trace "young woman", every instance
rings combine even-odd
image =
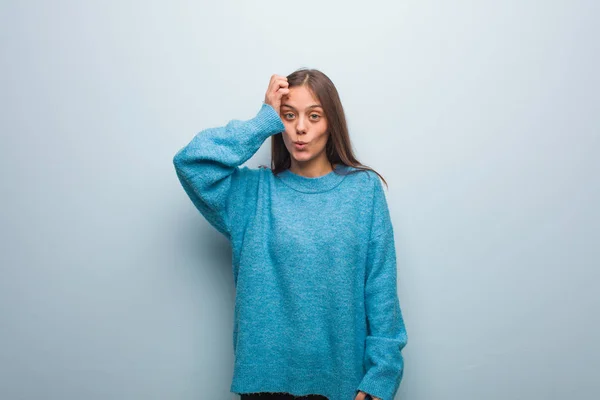
[[[236,290],[233,337],[235,360],[231,392],[240,394],[242,400],[303,399],[354,400],[378,399],[393,400],[403,376],[404,363],[401,351],[408,341],[397,293],[394,233],[380,175],[357,161],[352,149],[343,108],[336,88],[326,75],[315,69],[300,69],[286,77],[277,75],[271,77],[263,104],[255,117],[245,121],[232,119],[224,126],[205,129],[197,134],[173,159],[178,178],[190,199],[206,220],[231,242],[232,268]],[[271,136],[271,167],[250,168],[243,166]]]

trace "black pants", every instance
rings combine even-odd
[[[241,394],[241,400],[328,400],[325,396],[317,395],[295,396],[290,394],[284,393],[251,393],[249,394]]]

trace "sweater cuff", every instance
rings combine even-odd
[[[278,112],[269,104],[263,103],[259,111],[254,118],[249,121],[257,132],[260,132],[264,134],[263,140],[270,136],[284,131],[285,127]]]
[[[403,374],[403,367],[398,371],[392,371],[385,368],[380,368],[377,366],[372,366],[366,373],[357,388],[357,392],[359,390],[368,394],[372,397],[376,397],[382,400],[393,400],[398,390]]]

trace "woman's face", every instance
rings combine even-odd
[[[290,92],[282,97],[280,112],[282,121],[286,129],[282,134],[285,145],[292,158],[298,162],[304,162],[322,157],[326,160],[325,149],[329,134],[327,131],[327,121],[323,109],[317,100],[306,87],[302,86],[290,88]],[[298,141],[305,142],[306,144],[299,146],[294,143]]]

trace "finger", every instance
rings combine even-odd
[[[281,80],[277,80],[275,81],[274,81],[272,89],[273,89],[273,92],[277,92],[279,89],[283,88],[287,88],[289,85],[290,84],[286,81]]]
[[[271,87],[273,87],[277,81],[283,81],[287,82],[287,77],[282,76],[274,74],[275,75],[272,75],[268,86]]]
[[[366,394],[364,392],[360,391],[359,392],[355,398],[355,400],[365,400]]]
[[[288,98],[283,96],[287,96],[288,93],[284,91],[288,91],[289,93],[289,89],[281,89],[276,92],[276,99],[280,106],[284,101],[284,97],[286,99]]]
[[[282,76],[275,74],[273,74],[270,79],[270,84],[271,84],[275,81],[282,78]]]

